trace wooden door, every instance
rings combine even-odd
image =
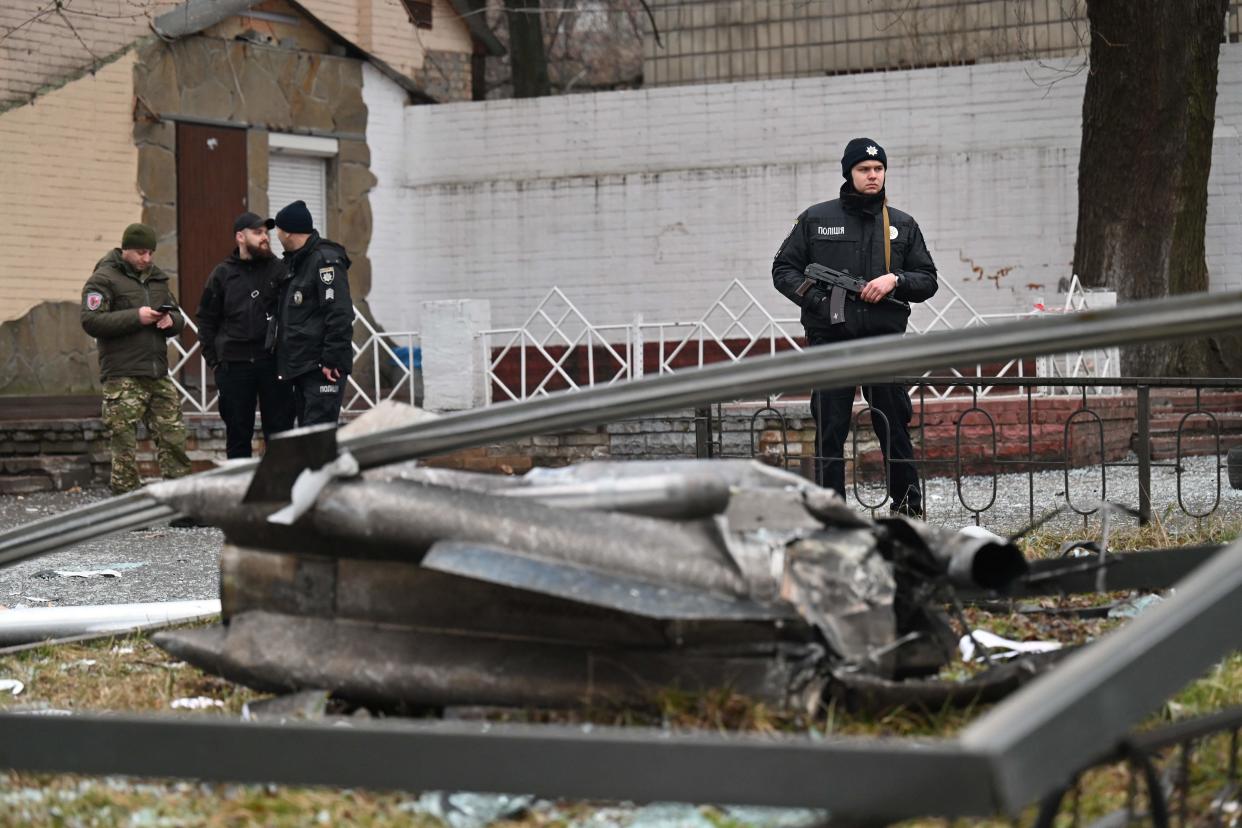
[[[192,319],[196,313],[206,281],[211,271],[234,247],[233,220],[247,208],[247,174],[246,129],[178,123],[176,139],[178,271],[178,298],[183,309]],[[188,384],[197,385],[200,380],[197,374],[198,361],[194,360],[182,376]],[[184,340],[188,344],[194,340],[188,333]]]

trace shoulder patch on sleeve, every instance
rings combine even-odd
[[[102,305],[104,296],[99,292],[95,291],[91,291],[86,294],[85,299],[85,305],[88,310],[93,311],[97,311]]]
[[[335,275],[334,267],[329,266],[327,267],[321,267],[318,271],[320,280],[326,285],[330,285],[333,283]]]

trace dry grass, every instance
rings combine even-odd
[[[438,821],[412,808],[417,795],[265,786],[215,785],[0,773],[0,825],[173,826],[438,825]],[[141,636],[41,648],[0,658],[0,678],[18,678],[27,685],[21,696],[0,695],[0,709],[35,706],[75,710],[168,711],[176,698],[206,697],[221,700],[222,707],[183,715],[238,715],[246,702],[263,696],[177,662]],[[494,716],[505,721],[572,722],[770,733],[813,732],[821,736],[952,736],[978,715],[981,710],[894,711],[878,716],[849,715],[833,707],[817,716],[772,709],[727,691],[698,695],[664,692],[656,710],[512,711]],[[1242,653],[1235,653],[1175,696],[1145,724],[1149,727],[1242,704]],[[968,622],[1009,637],[1083,643],[1122,622],[1024,614],[991,614],[967,608]],[[1125,806],[1130,773],[1124,766],[1107,766],[1084,774],[1076,799],[1080,817],[1085,823]],[[1157,526],[1114,533],[1109,546],[1118,550],[1227,541],[1238,535],[1239,526],[1210,522],[1193,531],[1168,532]],[[1202,814],[1225,782],[1227,741],[1218,737],[1197,747],[1193,763],[1189,812]],[[537,810],[513,826],[545,828],[592,820],[598,807],[589,803],[561,803],[553,810]],[[1030,556],[1051,555],[1068,536],[1036,533],[1024,541]],[[1117,599],[1115,595],[1042,600],[1046,606],[1064,606]],[[722,828],[741,828],[741,822],[708,807],[700,815]],[[948,825],[944,822],[923,820],[907,826]],[[969,825],[1010,824],[973,820]]]
[[[18,679],[26,685],[19,697],[0,693],[0,709],[30,706],[72,710],[170,711],[174,699],[203,697],[219,700],[224,706],[211,709],[214,713],[240,714],[243,703],[261,696],[243,687],[207,674],[173,659],[143,636],[103,639],[92,642],[47,646],[7,656],[0,656],[0,677]]]

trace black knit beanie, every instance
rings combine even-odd
[[[878,160],[887,169],[887,158],[884,148],[873,140],[864,137],[852,139],[847,145],[844,151],[841,163],[843,176],[847,181],[851,180],[851,171],[854,166],[863,161],[872,160]]]
[[[154,229],[147,225],[140,223],[132,223],[124,230],[121,242],[121,249],[142,249],[154,251],[157,245],[157,237]]]
[[[275,216],[275,222],[276,226],[288,233],[308,234],[313,232],[313,223],[311,214],[304,201],[298,200],[282,208]]]

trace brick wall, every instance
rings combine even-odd
[[[77,486],[106,485],[110,472],[110,452],[107,433],[100,418],[84,419],[48,419],[0,422],[0,494],[17,494],[50,489],[65,489]],[[208,470],[225,456],[225,430],[222,422],[216,417],[187,417],[187,451],[195,471]],[[146,478],[159,476],[155,445],[141,423],[138,428],[138,450],[139,472]],[[255,450],[262,451],[262,439],[256,436]]]
[[[918,66],[970,63],[1017,57],[1058,57],[1076,54],[1084,45],[1087,29],[1085,4],[1051,0],[950,0],[927,5],[904,0],[871,0],[867,2],[808,3],[797,0],[765,0],[737,3],[730,0],[655,0],[652,5],[663,43],[658,46],[649,32],[644,42],[644,82],[659,85],[804,76]]]
[[[13,105],[26,103],[50,86],[56,86],[85,74],[108,56],[150,33],[150,20],[180,4],[180,0],[149,0],[136,4],[123,0],[80,0],[64,4],[63,14],[47,13],[53,4],[43,0],[5,0],[0,6],[0,29],[6,36],[0,40],[0,110]]]
[[[0,322],[17,319],[42,301],[80,301],[81,289],[100,257],[118,244],[125,225],[142,219],[142,203],[137,190],[138,156],[132,133],[134,52],[129,52],[90,75],[40,97],[37,102],[0,113],[0,175],[5,195],[0,201],[0,248],[22,254],[5,256],[0,263]]]
[[[972,399],[927,400],[923,406],[915,396],[914,444],[927,476],[953,476],[956,470],[957,436],[960,426],[964,472],[1025,471],[1025,466],[1005,466],[994,461],[1041,460],[1059,469],[1066,454],[1066,423],[1071,421],[1069,455],[1073,467],[1121,460],[1133,449],[1136,409],[1134,394],[1114,396],[1034,397],[1029,419],[1026,398],[982,398],[978,402],[996,428],[997,452],[992,454],[993,426],[978,412],[967,413],[977,405]],[[686,410],[474,447],[428,460],[431,466],[517,475],[536,467],[556,467],[593,459],[632,460],[696,456],[696,413]],[[0,494],[106,483],[109,459],[106,435],[98,418],[0,421]],[[712,410],[711,436],[716,457],[752,457],[810,475],[816,432],[806,399],[783,399],[770,407],[760,403],[734,404]],[[1152,458],[1166,461],[1176,456],[1176,431],[1181,425],[1183,455],[1217,454],[1218,426],[1221,453],[1242,442],[1242,391],[1205,391],[1198,400],[1190,393],[1152,393]],[[224,429],[217,417],[189,416],[188,451],[197,471],[224,457]],[[869,421],[859,429],[857,454],[847,440],[846,455],[860,460],[863,475],[880,475],[882,460]],[[139,460],[143,475],[156,475],[154,446],[140,429]],[[1215,416],[1215,423],[1200,413],[1184,419],[1198,405]],[[262,452],[262,440],[255,435],[255,456]],[[1094,414],[1080,412],[1085,403]]]
[[[406,108],[403,178],[379,183],[401,190],[392,215],[377,214],[373,254],[393,263],[375,279],[372,296],[379,321],[394,329],[417,329],[419,300],[489,298],[497,327],[519,326],[554,285],[594,324],[698,318],[734,277],[741,280],[774,316],[793,317],[796,309],[770,287],[770,259],[798,213],[816,201],[834,197],[841,181],[839,152],[850,137],[865,133],[885,144],[890,160],[889,199],[918,218],[942,274],[982,312],[1026,311],[1040,298],[1055,306],[1058,281],[1070,276],[1077,207],[1077,172],[1084,74],[1063,78],[1035,62],[1012,63],[790,80],[674,87],[547,98]],[[1217,133],[1209,190],[1207,253],[1214,288],[1242,287],[1237,262],[1242,255],[1242,137],[1242,45],[1222,47]]]

